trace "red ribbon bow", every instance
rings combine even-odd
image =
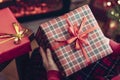
[[[81,31],[84,26],[87,19],[85,18],[83,18],[82,21],[81,25],[80,23],[80,27],[78,30],[77,24],[72,25],[67,18],[67,22],[70,27],[68,29],[69,33],[73,36],[71,38],[67,40],[68,45],[69,44],[73,42],[75,42],[75,48],[78,49],[82,49],[82,51],[85,57],[88,64],[90,63],[90,60],[83,46],[83,44],[88,45],[89,45],[88,41],[85,40],[88,38],[89,31],[90,32],[94,30],[94,28],[89,29],[84,32],[81,32]]]
[[[81,49],[85,57],[88,64],[90,63],[90,60],[88,56],[86,51],[85,50],[83,46],[83,44],[88,45],[89,45],[88,41],[86,39],[88,38],[88,34],[96,29],[96,27],[92,27],[91,29],[87,29],[86,31],[82,32],[82,28],[83,28],[87,19],[85,18],[83,18],[81,24],[80,23],[80,27],[79,29],[77,24],[72,25],[70,21],[68,19],[66,20],[68,25],[69,26],[68,31],[70,34],[71,36],[72,37],[67,40],[55,40],[60,43],[59,46],[65,45],[64,44],[64,42],[67,42],[69,44],[75,42],[75,48],[77,49]],[[59,45],[54,46],[57,48],[58,46]]]
[[[86,20],[86,18],[83,18],[82,22],[79,29],[78,30],[77,24],[72,25],[67,18],[67,22],[70,27],[69,26],[68,31],[71,35],[71,38],[67,40],[68,45],[69,44],[75,41],[76,45],[75,46],[76,49],[78,49],[82,48],[82,43],[86,44],[87,46],[88,44],[88,42],[86,40],[88,36],[88,33],[86,32],[82,33],[81,30],[82,29],[84,24],[85,24]]]

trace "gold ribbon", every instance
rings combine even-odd
[[[0,39],[4,39],[6,40],[1,41],[0,44],[3,44],[13,39],[14,39],[14,44],[20,44],[21,42],[21,40],[25,35],[28,31],[28,29],[26,29],[20,30],[20,26],[19,28],[20,25],[16,22],[12,23],[12,24],[15,30],[16,34],[2,33],[0,33]],[[6,38],[7,38],[8,39],[6,39]]]

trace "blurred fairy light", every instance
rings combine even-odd
[[[118,17],[119,15],[119,13],[116,13],[115,16]]]
[[[116,24],[116,21],[111,21],[110,24],[110,28],[115,28]]]
[[[107,2],[107,6],[111,6],[111,2]]]
[[[4,0],[0,0],[0,3],[4,2],[2,1]]]
[[[120,4],[120,0],[118,0],[117,3]]]
[[[113,11],[111,11],[111,13],[113,16],[115,12]]]

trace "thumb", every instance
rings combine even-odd
[[[50,50],[51,49],[47,49],[47,57],[49,66],[49,70],[55,70],[59,71],[58,67],[57,66],[53,60],[52,54]]]
[[[48,60],[50,63],[54,63],[51,51],[49,50],[51,49],[47,49],[47,56]]]

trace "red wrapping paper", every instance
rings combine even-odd
[[[0,44],[0,63],[4,62],[11,59],[15,58],[28,52],[31,50],[30,43],[29,39],[27,37],[23,37],[21,40],[21,43],[17,45],[14,44],[14,40],[13,39],[2,44]],[[13,22],[17,22],[18,24],[18,22],[15,17],[14,17],[12,13],[9,9],[10,8],[6,8],[1,10],[0,11],[0,33],[1,33],[16,34],[15,30],[12,24]],[[4,39],[0,39],[0,42],[6,39],[8,39],[6,38]],[[21,25],[20,28],[21,29],[22,29]]]

